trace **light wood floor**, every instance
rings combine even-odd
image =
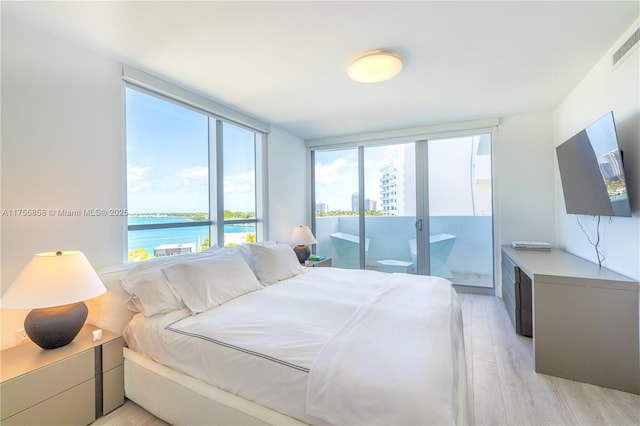
[[[501,299],[491,296],[460,294],[463,315],[469,389],[469,399],[472,420],[477,425],[640,425],[640,396],[535,373],[533,366],[533,355],[532,340],[515,334]],[[128,401],[123,407],[96,421],[94,425],[150,425],[156,426],[167,425],[132,402]]]

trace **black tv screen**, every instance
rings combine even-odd
[[[592,124],[560,145],[556,149],[562,186],[567,213],[597,216],[631,216],[631,210],[627,190],[621,152],[619,148],[613,113],[609,112]]]

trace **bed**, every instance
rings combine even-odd
[[[465,355],[461,313],[456,294],[449,281],[436,277],[333,268],[302,268],[290,247],[268,243],[221,249],[109,268],[99,272],[109,292],[91,303],[89,322],[125,335],[125,395],[158,417],[172,424],[462,424],[468,423]]]

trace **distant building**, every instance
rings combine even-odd
[[[364,207],[365,211],[373,211],[377,210],[377,200],[367,199],[365,199],[364,203]]]
[[[154,248],[154,257],[160,257],[169,256],[182,254],[191,253],[196,251],[196,243],[183,243],[181,244],[163,244],[158,246]]]
[[[398,216],[398,170],[397,165],[393,163],[389,163],[381,169],[380,188],[381,208],[384,216]]]
[[[615,173],[611,164],[609,163],[599,163],[599,166],[601,173],[605,179],[612,179],[616,177],[617,177]]]
[[[315,210],[318,214],[318,212],[322,213],[326,213],[329,211],[329,207],[327,203],[316,203],[315,206]]]
[[[622,166],[622,157],[619,149],[615,149],[603,154],[604,159],[605,159],[609,166],[610,170],[608,170],[609,178],[614,177],[623,177]],[[602,169],[602,164],[600,164],[600,165]]]
[[[377,210],[377,200],[373,200],[368,198],[364,200],[364,210],[367,211],[373,211]],[[358,212],[359,210],[359,195],[357,192],[352,194],[352,211],[354,212]]]
[[[379,208],[384,216],[412,216],[416,214],[415,195],[415,156],[412,145],[407,144],[393,157],[389,163],[380,169],[381,174],[380,183],[380,204]]]

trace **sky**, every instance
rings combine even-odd
[[[144,213],[209,212],[209,147],[208,143],[209,119],[206,115],[134,90],[127,87],[127,131],[127,167],[128,209],[131,214]],[[225,208],[234,211],[255,211],[255,157],[254,132],[224,122],[223,129],[225,143],[224,150],[224,172]]]

